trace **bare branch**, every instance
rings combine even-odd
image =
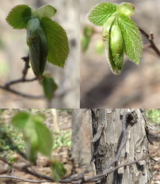
[[[0,88],[4,90],[8,91],[17,95],[27,98],[36,99],[41,99],[45,97],[43,95],[39,96],[28,95],[17,91],[4,86],[1,86],[0,84]]]
[[[128,166],[136,163],[140,161],[144,160],[154,153],[158,151],[160,148],[158,148],[156,149],[145,156],[141,158],[134,161],[125,163],[118,166],[113,169],[109,170],[106,170],[105,173],[90,177],[85,179],[84,175],[85,171],[83,173],[79,173],[78,175],[74,177],[70,177],[65,179],[61,179],[60,178],[59,183],[86,183],[99,181],[101,179],[106,175],[111,173],[122,167]],[[14,165],[10,163],[6,160],[0,156],[0,160],[16,169],[24,172],[30,174],[39,178],[46,179],[44,180],[55,182],[53,179],[53,178],[43,175],[42,175],[39,173],[30,171],[29,169],[23,166],[21,167],[19,167],[14,164]],[[24,168],[26,169],[23,169]]]
[[[156,52],[159,57],[160,55],[160,51],[156,46],[153,40],[154,38],[153,33],[150,33],[150,35],[145,32],[144,30],[139,27],[140,32],[147,38],[150,43],[150,47]],[[149,46],[148,44],[147,47]]]
[[[31,180],[20,178],[15,176],[1,175],[0,178],[6,178],[18,180],[26,182],[35,183],[41,183],[46,182],[48,181],[36,180]]]

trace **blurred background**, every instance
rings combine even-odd
[[[52,19],[54,20],[62,26],[68,35],[69,41],[70,52],[64,68],[62,69],[58,67],[51,64],[47,64],[46,70],[52,74],[52,76],[59,87],[58,90],[61,93],[66,92],[62,96],[54,98],[50,104],[46,99],[41,99],[35,100],[21,97],[0,89],[0,107],[3,108],[37,108],[35,107],[44,108],[50,107],[57,108],[78,108],[80,99],[79,94],[79,29],[79,0],[57,0],[59,1],[53,0],[9,0],[5,1],[1,1],[0,12],[0,85],[3,85],[7,82],[18,79],[22,78],[22,71],[25,63],[21,59],[21,57],[27,56],[29,48],[26,43],[26,30],[17,30],[12,28],[5,20],[8,14],[13,7],[19,4],[26,4],[31,7],[35,9],[39,8],[41,6],[49,4],[50,5],[57,9],[57,13],[55,15]],[[43,94],[42,88],[38,81],[27,83],[21,83],[11,86],[11,88],[23,93],[38,96]],[[33,78],[34,76],[31,68],[28,71],[27,79]]]
[[[102,27],[95,26],[88,21],[86,17],[87,13],[89,13],[94,6],[102,2],[121,3],[124,1],[120,0],[113,0],[109,1],[99,0],[80,0],[80,13],[81,41],[84,37],[83,36],[85,26],[91,26],[95,31],[93,34],[92,30],[87,30],[88,34],[92,35],[88,47],[84,53],[81,48],[80,62],[81,62],[80,70],[81,82],[80,88],[81,98],[80,106],[83,108],[89,107],[104,108],[132,107],[155,108],[159,107],[160,101],[160,59],[153,49],[149,48],[143,49],[142,55],[139,66],[130,61],[125,55],[124,60],[124,65],[121,73],[118,77],[112,73],[109,67],[104,51],[102,39]],[[156,0],[152,1],[148,0],[126,0],[135,5],[135,13],[131,17],[132,20],[147,33],[153,32],[154,36],[154,41],[157,47],[160,48],[160,20],[159,22],[160,13],[159,9],[160,5],[160,1]],[[148,41],[142,34],[143,43],[144,45],[148,43]]]

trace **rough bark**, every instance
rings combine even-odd
[[[83,119],[84,113],[81,114],[81,118],[75,115],[73,120],[76,119],[72,124],[77,127],[77,132],[73,129],[72,145],[72,149],[76,148],[75,141],[78,146],[75,154],[78,149],[82,151],[85,144],[87,139],[91,140],[92,149],[92,153],[89,160],[87,157],[88,163],[94,163],[96,172],[96,174],[102,174],[107,167],[112,170],[114,167],[124,163],[134,161],[148,154],[148,145],[149,143],[147,138],[145,129],[146,127],[146,120],[144,114],[145,113],[138,109],[91,109],[86,112],[85,116],[90,116],[91,120],[92,138],[88,137],[82,138],[80,132],[78,135],[78,129],[85,131],[89,136],[89,130],[84,128]],[[121,168],[109,174],[97,183],[116,184],[147,184],[151,183],[150,164],[149,158],[146,159],[135,164]],[[75,139],[74,135],[79,136],[80,143]],[[77,110],[77,112],[81,112],[81,110]]]
[[[112,161],[114,160],[120,147],[122,140],[123,142],[122,125],[122,119],[123,115],[127,112],[127,110],[119,109],[113,110],[99,110],[98,124],[97,129],[105,120],[105,127],[100,139],[99,148],[95,160],[95,165],[97,174],[102,173],[104,167]],[[110,168],[110,169],[118,165],[126,162],[133,161],[144,156],[148,153],[148,142],[146,137],[145,126],[145,121],[140,110],[138,109],[133,111],[134,113],[135,120],[131,122],[126,121],[127,135],[127,141],[121,152],[118,162],[115,162]],[[100,183],[116,184],[120,184],[118,183],[125,184],[131,183],[138,184],[143,184],[150,183],[150,174],[148,162],[148,159],[138,163],[125,168],[121,168],[113,173],[109,174],[105,182],[105,177]],[[103,158],[101,153],[104,153]],[[137,115],[137,120],[136,118]]]

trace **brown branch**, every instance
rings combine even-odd
[[[97,175],[89,178],[85,180],[85,183],[92,182],[96,181],[100,179],[106,175],[111,173],[122,167],[124,167],[132,165],[140,161],[145,160],[147,160],[145,159],[151,156],[149,155],[151,155],[159,150],[160,150],[160,148],[158,148],[156,149],[145,156],[141,158],[134,161],[129,162],[122,164],[118,166],[113,169],[109,170],[102,174]]]
[[[30,180],[21,178],[14,176],[5,175],[1,175],[0,178],[6,178],[18,180],[26,182],[35,183],[41,183],[46,182],[48,181],[36,180]]]
[[[11,81],[6,83],[5,86],[7,88],[9,88],[10,85],[16,84],[22,82],[31,82],[37,80],[36,76],[35,78],[29,79],[23,79],[23,78]]]
[[[29,67],[30,69],[29,62],[29,55],[25,57],[20,58],[25,62],[24,68],[22,72],[22,78],[15,80],[12,81],[5,84],[5,87],[7,88],[11,87],[9,86],[15,84],[22,82],[31,82],[35,80],[37,80],[37,78],[36,77],[32,79],[26,79],[26,77]]]
[[[43,95],[39,96],[28,95],[17,91],[7,87],[3,86],[0,85],[0,89],[2,89],[10,92],[23,97],[27,98],[36,99],[41,99],[45,97]]]
[[[85,171],[81,173],[80,172],[77,176],[64,179],[60,179],[59,182],[60,183],[83,183],[96,182],[98,181],[108,174],[112,173],[113,172],[122,167],[130,166],[131,165],[143,160],[147,160],[145,159],[151,156],[149,155],[151,155],[159,150],[160,148],[158,148],[156,149],[145,156],[141,158],[134,161],[125,163],[118,166],[113,169],[109,170],[108,169],[105,173],[90,177],[85,179],[84,174],[88,172],[86,171]],[[32,175],[37,177],[40,178],[50,181],[54,182],[53,178],[43,175],[42,175],[39,173],[30,171],[29,169],[23,166],[21,167],[19,167],[14,164],[14,165],[10,163],[6,160],[0,156],[0,160],[16,169]],[[26,169],[23,169],[24,168]]]
[[[156,52],[159,57],[160,55],[160,51],[156,46],[153,40],[154,38],[153,33],[150,33],[150,35],[145,32],[144,30],[139,27],[138,27],[141,33],[147,38],[150,43],[150,47]]]
[[[41,174],[34,171],[35,172],[33,172],[28,169],[28,163],[26,168],[26,165],[24,165],[20,167],[19,167],[14,164],[9,163],[8,161],[0,156],[0,160],[1,160],[5,163],[12,167],[13,168],[18,169],[16,170],[22,171],[26,173],[30,174],[39,178],[41,178],[45,179],[49,181],[54,181],[53,178],[43,175],[41,175]]]
[[[3,87],[3,85],[0,85],[0,89],[2,89],[12,93],[16,95],[21,96],[26,98],[37,99],[43,99],[45,98],[44,95],[42,95],[36,96],[22,93],[16,90],[10,88],[10,86],[18,83],[25,82],[31,82],[37,80],[39,80],[35,77],[31,79],[26,79],[27,71],[28,73],[28,68],[30,68],[29,63],[29,56],[25,57],[20,58],[25,62],[24,70],[23,68],[22,74],[23,74],[21,78],[19,79],[14,80],[6,83]],[[53,94],[53,98],[56,97],[63,97],[64,95],[70,91],[71,91],[77,87],[78,86],[72,86],[74,87],[69,88],[64,91],[64,90],[62,91],[58,90]]]

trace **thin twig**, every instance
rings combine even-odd
[[[8,161],[0,156],[0,160],[1,160],[5,163],[12,167],[13,168],[18,169],[16,170],[22,171],[26,173],[30,174],[39,178],[41,178],[45,179],[49,181],[54,181],[52,177],[47,177],[49,176],[42,175],[39,173],[30,171],[28,168],[28,164],[27,163],[27,167],[24,165],[20,167],[19,167],[14,164],[9,163]]]
[[[78,174],[76,177],[72,177],[64,179],[60,179],[59,182],[62,183],[73,183],[79,181],[77,182],[84,183],[95,182],[99,180],[104,177],[104,176],[113,172],[122,167],[130,166],[131,165],[143,160],[147,160],[145,159],[151,156],[149,155],[151,155],[159,150],[160,148],[158,148],[156,149],[145,156],[141,158],[134,161],[125,163],[118,166],[113,169],[109,170],[108,169],[105,173],[90,177],[85,179],[84,177],[84,173],[86,172]],[[0,160],[1,160],[11,166],[16,169],[27,173],[37,177],[39,178],[46,179],[46,180],[54,182],[54,180],[50,177],[42,175],[39,173],[30,171],[29,169],[28,171],[28,168],[24,170],[22,168],[15,165],[10,164],[9,162],[0,156]]]
[[[145,156],[141,158],[134,161],[129,162],[122,164],[118,166],[113,169],[109,170],[102,174],[97,175],[93,177],[87,178],[85,181],[85,183],[92,182],[96,180],[94,179],[99,179],[103,177],[105,177],[103,176],[111,173],[122,167],[124,167],[132,165],[140,161],[145,160],[147,160],[145,159],[151,156],[149,155],[151,155],[159,150],[160,150],[160,148],[158,148],[156,149]]]
[[[154,33],[150,33],[150,35],[145,32],[142,28],[138,27],[141,33],[147,38],[150,43],[150,47],[156,52],[159,57],[160,55],[160,51],[156,46],[153,40],[154,39],[153,34]]]
[[[22,82],[31,82],[37,80],[36,76],[35,78],[29,79],[23,79],[23,78],[11,81],[6,83],[5,86],[5,87],[9,87],[11,85],[16,84]]]
[[[4,90],[8,91],[17,95],[27,98],[36,99],[41,99],[45,97],[42,95],[38,96],[28,95],[17,91],[4,86],[1,86],[0,84],[0,88]]]
[[[46,182],[48,181],[36,180],[31,180],[20,178],[15,176],[1,175],[0,178],[6,178],[18,180],[26,182],[35,183],[41,183]]]

